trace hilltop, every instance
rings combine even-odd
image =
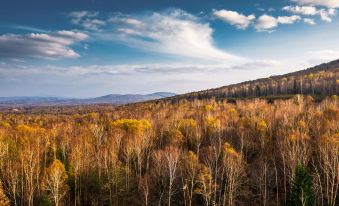
[[[213,98],[220,99],[243,98],[266,97],[279,97],[297,94],[301,94],[317,96],[325,96],[337,94],[339,93],[339,59],[331,62],[322,64],[314,67],[282,75],[268,77],[250,81],[246,81],[241,83],[195,92],[175,96],[165,99],[167,100],[196,99],[204,99]]]

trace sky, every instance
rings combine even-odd
[[[0,96],[46,96],[86,98],[112,94],[144,94],[156,92],[166,92],[183,93],[218,87],[230,84],[299,70],[339,58],[339,0],[170,0],[84,0],[80,1],[68,0],[49,1],[43,0],[1,0],[0,8]]]

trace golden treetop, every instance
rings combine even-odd
[[[265,120],[261,120],[257,123],[256,128],[259,132],[266,132],[268,128],[267,123],[266,124]]]
[[[193,119],[181,119],[179,122],[179,128],[182,129],[188,128],[192,128],[192,129],[197,127],[197,122]]]
[[[223,147],[225,155],[229,155],[233,157],[237,157],[238,159],[239,155],[235,149],[228,143],[226,142]]]
[[[112,122],[112,124],[113,127],[119,128],[123,130],[128,133],[137,134],[141,134],[148,129],[149,129],[152,127],[151,123],[147,120],[126,119],[119,119]]]
[[[204,110],[207,111],[212,111],[214,109],[213,105],[209,104],[205,105],[204,106]]]

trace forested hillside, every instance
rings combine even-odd
[[[182,205],[186,206],[201,205],[209,206],[258,205],[310,205],[333,206],[338,205],[339,175],[339,101],[336,95],[338,91],[338,76],[339,60],[331,63],[295,73],[258,80],[206,91],[173,97],[166,100],[157,100],[114,107],[107,105],[47,107],[27,108],[21,111],[11,109],[0,111],[0,205],[58,205],[114,205],[121,206],[140,205],[153,206],[158,205]],[[254,97],[272,95],[281,97],[288,94],[289,98],[278,98],[273,101]],[[318,95],[324,96],[320,101],[313,98]],[[237,98],[230,102],[227,98]]]
[[[12,114],[0,114],[0,197],[1,205],[140,205],[303,205],[329,205],[334,206],[338,204],[339,164],[339,119],[338,100],[336,96],[328,97],[320,103],[315,103],[311,97],[296,96],[292,99],[275,101],[270,104],[263,100],[240,100],[233,104],[223,101],[207,100],[181,101],[177,103],[159,102],[142,103],[112,108],[105,111],[77,114],[75,109],[73,114]]]
[[[260,79],[222,87],[214,89],[210,89],[198,92],[194,92],[169,98],[170,100],[187,99],[193,99],[198,98],[198,99],[214,97],[218,99],[223,98],[240,98],[263,97],[271,96],[272,97],[284,95],[305,94],[316,96],[323,96],[337,94],[339,93],[339,60],[337,60],[329,63],[323,64],[307,69],[283,75]]]

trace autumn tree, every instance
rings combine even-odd
[[[67,194],[68,188],[66,181],[68,177],[66,173],[64,165],[58,160],[56,158],[49,167],[45,170],[43,182],[43,189],[48,192],[51,198],[56,206],[59,206],[61,201],[63,197]]]
[[[223,165],[226,181],[224,186],[224,190],[223,205],[226,205],[226,198],[228,199],[227,204],[228,205],[230,206],[235,205],[237,194],[241,185],[242,181],[242,177],[244,174],[244,164],[242,158],[239,153],[235,151],[233,147],[229,144],[225,142],[223,149]]]
[[[193,204],[193,200],[194,190],[196,183],[196,178],[199,167],[199,162],[197,156],[191,151],[188,152],[188,153],[183,156],[181,168],[181,176],[183,184],[183,191],[185,200],[187,205],[190,206]]]

